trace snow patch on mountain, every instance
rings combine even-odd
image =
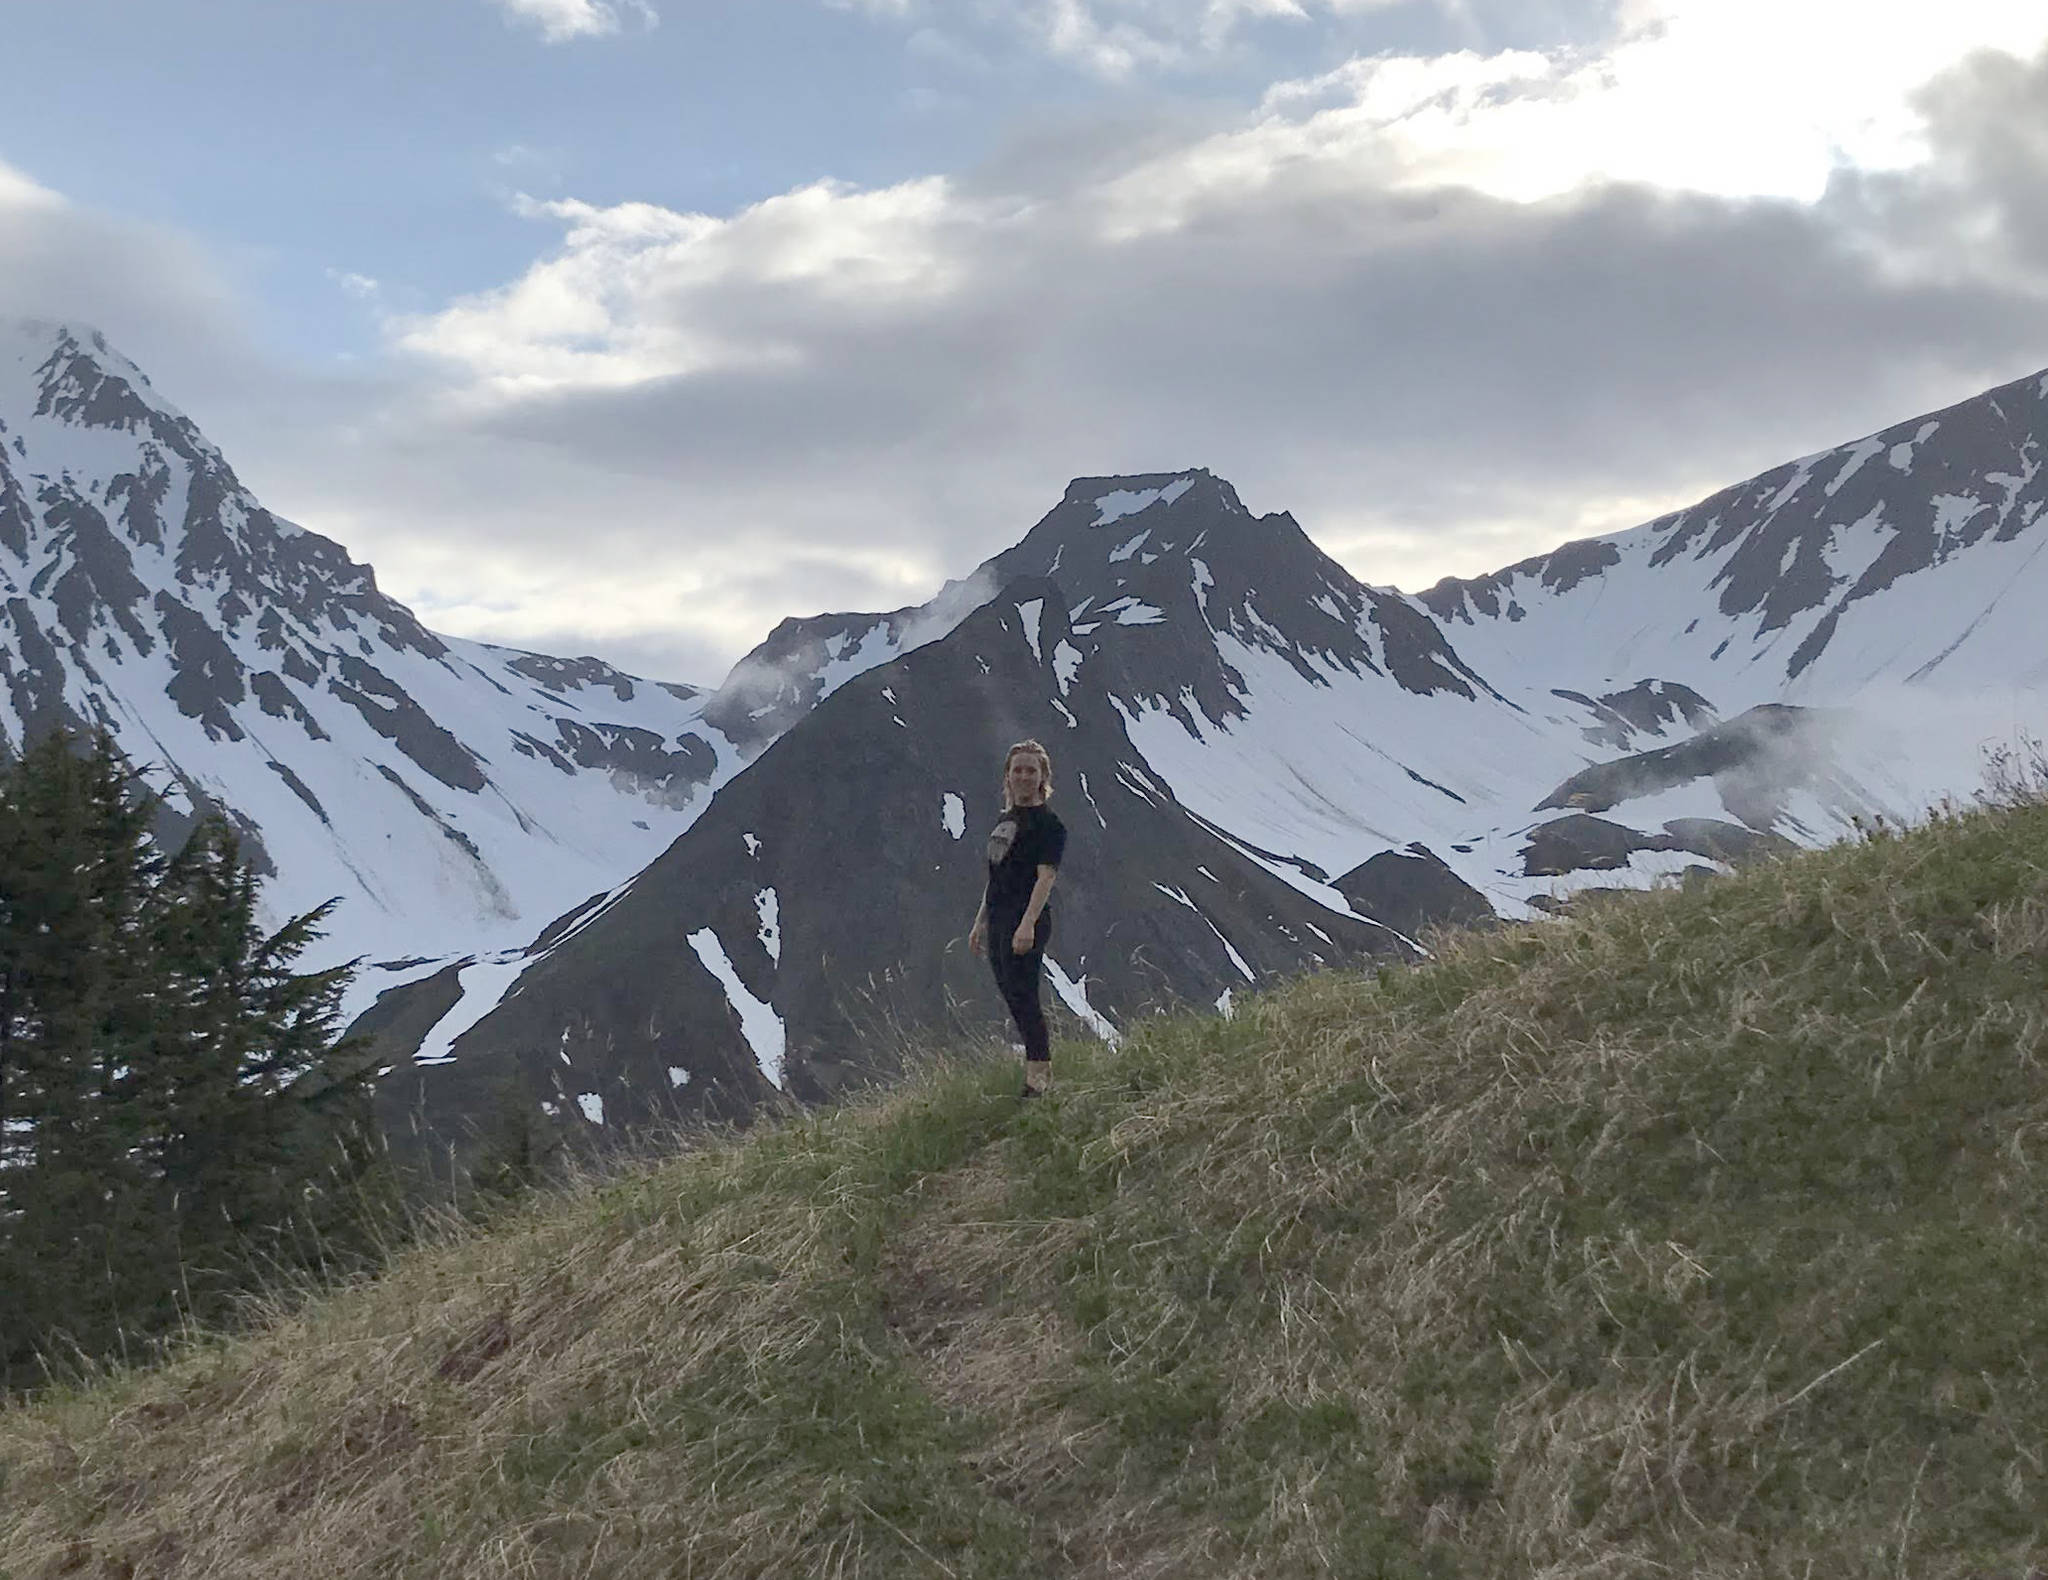
[[[1055,645],[1053,663],[1054,672],[1062,697],[1070,691],[1083,660],[1084,655],[1067,640],[1063,638]]]
[[[728,1003],[739,1020],[742,1035],[752,1051],[762,1075],[779,1090],[783,1087],[786,1052],[786,1025],[770,1004],[756,997],[744,986],[713,929],[705,928],[688,935],[687,941],[704,968],[720,982]]]
[[[460,997],[431,1029],[414,1057],[414,1064],[429,1066],[453,1062],[455,1041],[495,1009],[512,989],[530,962],[522,952],[505,958],[467,962],[457,968]]]
[[[1160,487],[1138,490],[1117,489],[1097,497],[1093,502],[1097,509],[1097,516],[1088,525],[1092,528],[1099,528],[1148,508],[1156,503],[1172,504],[1188,491],[1195,479],[1183,476],[1172,483]]]
[[[1025,634],[1034,658],[1042,662],[1039,636],[1043,607],[1043,599],[1031,599],[1016,605],[1019,615],[1023,622]]]
[[[1120,1045],[1123,1035],[1106,1016],[1097,1011],[1089,1001],[1086,991],[1087,976],[1071,977],[1048,952],[1043,958],[1046,976],[1060,999],[1073,1014],[1091,1028],[1104,1043],[1113,1048]]]
[[[1912,437],[1895,443],[1888,448],[1888,463],[1896,470],[1903,472],[1911,471],[1915,450],[1939,429],[1940,423],[1934,419],[1922,424]]]

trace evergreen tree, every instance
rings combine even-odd
[[[104,739],[83,756],[54,736],[27,752],[11,777],[4,899],[8,1014],[8,1260],[0,1314],[12,1341],[25,1331],[62,1332],[91,1353],[117,1350],[121,1331],[105,1314],[130,1311],[143,1329],[163,1324],[168,1312],[165,1255],[140,1254],[151,1242],[146,1183],[139,1157],[138,1065],[148,1025],[146,907],[164,866],[148,842],[148,810]]]
[[[362,1250],[354,1219],[372,1150],[361,1078],[348,1079],[335,1069],[335,1022],[348,968],[296,975],[290,967],[318,934],[326,905],[266,934],[258,921],[258,878],[241,856],[237,833],[222,819],[204,821],[169,866],[155,909],[158,1013],[149,1057],[153,1167],[182,1236],[187,1294],[202,1317],[216,1316],[222,1299],[246,1283],[251,1262],[287,1268]]]
[[[154,805],[103,735],[89,746],[52,736],[0,771],[0,1388],[34,1383],[44,1365],[70,1356],[139,1358],[135,1342],[168,1333],[182,1315],[213,1323],[258,1278],[364,1251],[363,1188],[376,1166],[361,1072],[351,1077],[335,1064],[335,1022],[347,967],[298,976],[290,967],[317,934],[324,907],[266,934],[258,919],[258,881],[228,823],[208,819],[167,859],[149,838]]]

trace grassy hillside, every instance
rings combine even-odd
[[[873,1105],[795,1120],[524,1211],[488,1232],[408,1253],[382,1281],[320,1300],[262,1333],[0,1417],[0,1575],[29,1576],[1628,1576],[2014,1576],[2048,1563],[2048,809],[1996,809],[1454,945],[1426,969],[1300,980],[1220,1018],[1161,1019],[1114,1052],[1062,1046],[1055,1098],[1021,1108],[1008,1062],[948,1067]]]

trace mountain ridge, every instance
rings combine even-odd
[[[1060,1011],[1105,1035],[1167,1001],[1229,1002],[1230,991],[1349,958],[1413,956],[1417,934],[1440,920],[1532,917],[1586,887],[1637,886],[1843,835],[1872,813],[1901,817],[1974,786],[1991,687],[2031,720],[2048,677],[2027,636],[2048,573],[2038,561],[2048,374],[1761,473],[1647,525],[1413,594],[1357,580],[1282,511],[1258,516],[1206,469],[1078,478],[1021,538],[919,606],[785,619],[714,688],[648,682],[603,665],[437,636],[377,589],[371,570],[255,502],[214,447],[105,342],[68,329],[0,337],[0,683],[7,744],[56,723],[109,723],[133,758],[162,763],[190,810],[226,809],[269,860],[282,907],[350,894],[336,948],[368,958],[352,1004],[387,1076],[392,1122],[459,1128],[507,1081],[519,1105],[573,1132],[671,1108],[739,1115],[780,1089],[815,1100],[887,1071],[893,1055],[849,1055],[860,995],[877,1023],[989,1025],[996,1006],[976,967],[952,956],[977,879],[967,828],[988,811],[987,763],[1024,734],[1051,744],[1063,813],[1086,831],[1064,890],[1074,921],[1053,951]],[[1770,708],[1805,721],[1731,771],[1712,744]],[[851,763],[887,805],[881,849],[861,865],[861,817],[833,787]]]
[[[1911,751],[1855,708],[1898,672],[1839,655],[1784,671],[1793,644],[1826,644],[1871,609],[1904,610],[2035,525],[2039,436],[1981,408],[2048,385],[2043,378],[1788,464],[1629,533],[1567,546],[1489,577],[1412,595],[1358,583],[1283,513],[1253,517],[1226,482],[1203,470],[1078,478],[1024,536],[932,602],[887,615],[818,617],[840,646],[810,671],[786,624],[777,656],[790,705],[775,740],[721,796],[747,809],[748,835],[771,846],[801,833],[819,763],[893,752],[916,769],[872,768],[884,801],[973,803],[974,764],[1031,733],[1049,741],[1070,817],[1076,788],[1103,838],[1138,859],[1109,880],[1118,903],[1160,929],[1151,945],[1181,965],[1148,979],[1183,1001],[1355,955],[1361,923],[1385,923],[1390,954],[1411,955],[1416,932],[1442,920],[1537,916],[1583,889],[1642,885],[1840,838],[1871,814],[1902,817],[1975,786],[1980,770],[1967,709]],[[891,984],[890,1011],[909,1022],[998,1017],[993,995],[946,953],[972,903],[975,864],[963,852],[950,910],[909,894],[907,872],[889,877],[892,912],[923,918],[908,932],[885,926],[826,971],[815,954],[816,914],[858,913],[858,882],[774,886],[780,928],[794,942],[771,978],[746,975],[751,911],[716,855],[695,856],[717,824],[703,824],[633,882],[637,904],[578,924],[578,964],[540,950],[548,997],[528,997],[510,964],[458,998],[460,1026],[412,1091],[497,1070],[561,1039],[563,1012],[602,981],[619,1006],[600,1026],[606,1055],[557,1062],[537,1092],[574,1130],[579,1109],[618,1124],[634,1102],[608,1086],[607,1060],[651,1060],[644,997],[699,983],[678,1093],[695,1104],[749,1059],[749,1029],[773,1023],[793,1073],[845,1023],[820,997],[823,974]],[[1997,518],[1837,612],[1825,633],[1810,559],[1848,590],[1845,553],[1882,563],[1886,544],[1954,514],[1966,460],[1976,457]],[[1150,1002],[1099,908],[1058,975],[1089,983],[1066,1010],[1109,1035]],[[1210,885],[1219,865],[1154,843],[1179,826],[1199,828],[1259,879],[1255,901],[1224,913]],[[1755,570],[1773,543],[1816,545],[1771,585]],[[1116,859],[1083,841],[1065,885]],[[939,837],[912,822],[890,836],[910,851]],[[619,977],[595,961],[633,953],[641,964]],[[1616,576],[1666,577],[1606,598]],[[1915,491],[1914,454],[1929,460],[1931,482]]]

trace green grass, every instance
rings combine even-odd
[[[1020,1106],[1007,1062],[953,1062],[870,1104],[794,1119],[514,1211],[490,1228],[406,1253],[379,1281],[316,1300],[257,1333],[0,1415],[0,1574],[487,1576],[2024,1576],[2048,1561],[2048,1074],[2048,809],[2025,804],[1939,820],[1701,887],[1608,901],[1558,922],[1450,941],[1426,968],[1301,979],[1217,1017],[1149,1021],[1119,1051],[1062,1043],[1053,1097]]]

